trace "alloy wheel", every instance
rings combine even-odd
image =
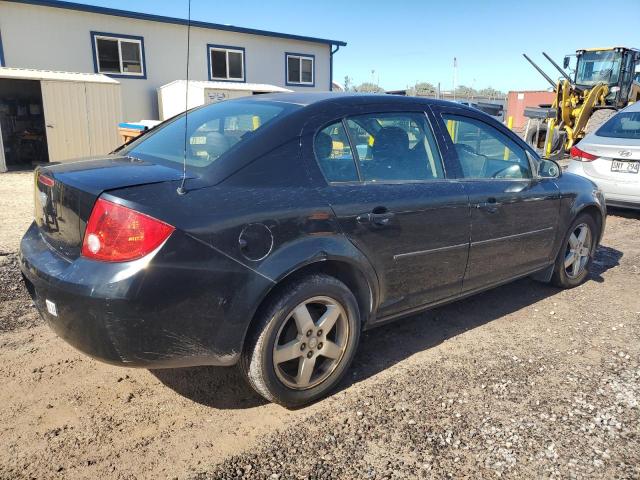
[[[586,267],[591,254],[592,236],[590,228],[587,224],[583,223],[576,227],[569,237],[566,248],[564,263],[565,271],[568,277],[573,278],[580,276]]]
[[[312,388],[327,379],[340,363],[347,346],[350,332],[348,319],[345,310],[337,300],[323,295],[306,300],[295,307],[288,315],[278,331],[273,350],[273,364],[278,379],[289,388],[300,390]]]

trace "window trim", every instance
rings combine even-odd
[[[447,143],[459,166],[462,176],[456,179],[460,181],[485,181],[514,182],[533,181],[537,179],[536,168],[533,164],[527,149],[523,147],[516,141],[504,132],[480,118],[457,109],[442,109],[437,112],[438,120],[441,124],[440,126],[443,130],[443,134]],[[495,130],[510,140],[523,151],[529,165],[531,176],[524,178],[503,178],[481,177],[465,177],[462,171],[462,165],[455,149],[455,145],[447,130],[446,125],[445,115],[457,116],[470,119],[483,124]]]
[[[94,68],[94,73],[102,74],[114,78],[147,79],[147,69],[144,42],[144,38],[140,36],[90,31],[91,39]],[[104,72],[100,72],[98,57],[98,48],[97,43],[98,39],[114,40],[118,42],[118,50],[120,66],[120,73]],[[121,41],[127,41],[131,43],[138,43],[141,55],[141,73],[128,73],[122,72],[122,56]]]
[[[315,55],[311,54],[307,54],[291,52],[285,52],[285,86],[311,87],[315,87],[315,82],[316,78],[315,71]],[[298,58],[300,62],[300,82],[289,82],[289,74],[288,61],[290,57]],[[302,82],[302,75],[301,60],[303,59],[308,59],[312,61],[312,82]]]
[[[209,81],[224,82],[231,82],[246,83],[246,49],[242,47],[225,45],[213,44],[207,44],[207,55],[208,77]],[[221,77],[213,77],[211,53],[215,50],[220,51],[225,51],[226,61],[227,78]],[[229,78],[229,52],[242,53],[242,78]]]

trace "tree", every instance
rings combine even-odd
[[[347,75],[344,78],[344,91],[347,92],[352,91],[353,87],[353,82],[351,78]]]
[[[415,94],[419,96],[433,96],[437,93],[437,89],[434,85],[428,82],[420,82],[415,85],[414,90],[415,88]]]
[[[502,92],[491,87],[487,87],[482,89],[477,93],[481,96],[487,97],[490,98],[503,98],[507,96]]]
[[[371,82],[365,82],[354,88],[355,92],[368,93],[379,93],[383,91],[384,90],[377,85]]]
[[[475,96],[479,93],[472,88],[464,85],[460,85],[456,88],[455,92],[456,96],[463,97],[472,98]]]
[[[356,92],[367,93],[380,93],[384,91],[382,88],[375,84],[370,82],[365,82],[354,88]]]

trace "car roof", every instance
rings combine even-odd
[[[640,112],[640,102],[635,102],[628,106],[623,109],[622,111],[627,112]]]
[[[242,97],[233,101],[241,101],[245,100],[256,101],[261,101],[282,102],[304,107],[324,102],[330,102],[350,104],[351,103],[383,103],[388,104],[397,103],[398,105],[417,104],[433,104],[450,105],[453,103],[429,98],[422,98],[388,94],[374,94],[343,92],[293,92],[291,93],[273,93],[256,95],[248,97]],[[454,104],[458,107],[462,104]]]

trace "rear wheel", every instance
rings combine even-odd
[[[341,281],[326,275],[312,275],[298,282],[284,287],[262,311],[247,343],[241,362],[241,366],[251,386],[266,399],[290,407],[297,407],[314,401],[326,395],[341,379],[351,363],[359,341],[360,321],[357,302],[350,290]]]
[[[575,219],[564,238],[564,242],[557,257],[552,278],[552,283],[561,288],[573,288],[583,283],[588,276],[595,252],[599,231],[596,223],[591,215],[585,214],[581,214]]]

